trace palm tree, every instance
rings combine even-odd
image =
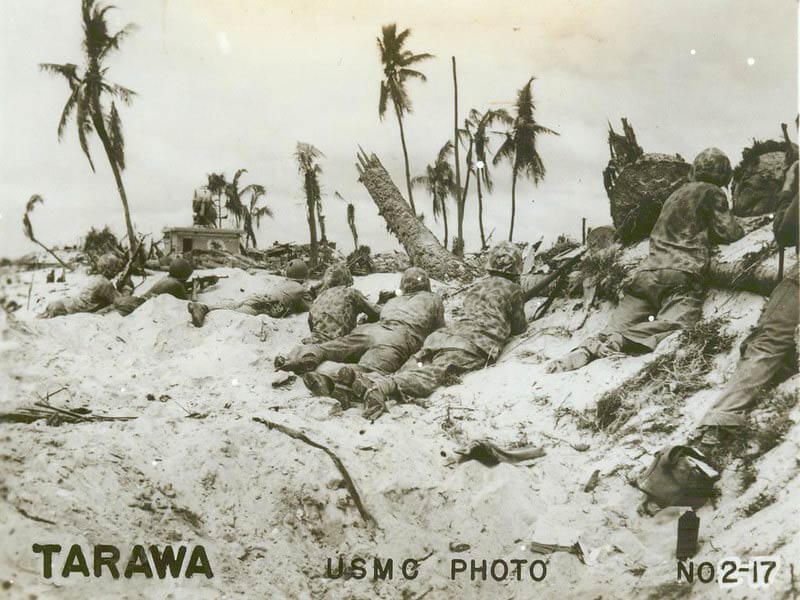
[[[426,166],[426,174],[418,176],[412,180],[412,184],[424,186],[426,190],[432,197],[432,208],[435,221],[441,213],[444,223],[444,248],[447,249],[448,241],[447,198],[452,195],[458,196],[454,172],[448,158],[453,151],[453,141],[448,141],[440,150],[434,163]]]
[[[114,97],[128,105],[135,94],[132,90],[110,82],[106,79],[108,68],[104,63],[112,51],[119,49],[120,42],[136,28],[130,23],[114,34],[109,33],[105,17],[112,6],[96,5],[95,0],[82,0],[83,44],[85,64],[81,75],[78,71],[78,65],[71,63],[60,64],[44,63],[39,65],[44,72],[64,76],[68,84],[70,93],[62,112],[57,132],[60,141],[70,116],[75,113],[79,143],[94,173],[95,168],[88,146],[88,137],[92,130],[96,132],[102,144],[111,167],[122,203],[129,245],[133,249],[136,240],[121,172],[125,168],[124,143],[120,118]],[[110,109],[103,105],[111,98]]]
[[[258,184],[251,184],[244,189],[250,189],[251,195],[249,206],[243,211],[244,227],[246,235],[245,242],[245,248],[251,239],[254,248],[257,248],[257,244],[253,226],[253,222],[257,230],[260,226],[260,221],[265,216],[273,217],[273,213],[269,207],[265,205],[259,207],[258,202],[260,198],[266,195],[266,188]]]
[[[213,196],[216,196],[218,220],[218,228],[222,228],[222,219],[228,217],[222,214],[222,194],[226,192],[228,185],[226,177],[223,173],[212,173],[214,172],[207,174],[207,182],[206,187]]]
[[[413,197],[409,162],[402,119],[403,113],[411,113],[411,102],[405,87],[406,81],[411,78],[416,78],[424,82],[426,78],[424,74],[417,70],[408,67],[434,56],[426,53],[414,54],[402,47],[411,33],[411,29],[405,29],[398,34],[396,24],[390,24],[382,27],[382,37],[376,38],[383,68],[383,78],[380,84],[379,107],[379,116],[382,120],[387,109],[387,103],[391,99],[398,122],[405,165],[405,170],[409,202],[411,207],[412,213],[416,213]]]
[[[490,193],[493,186],[488,165],[487,154],[489,147],[489,129],[496,120],[510,126],[514,121],[504,109],[488,110],[482,114],[473,108],[469,116],[469,121],[472,125],[474,132],[471,137],[470,143],[474,146],[475,164],[469,164],[469,168],[476,170],[476,183],[478,199],[478,205],[479,227],[482,250],[487,247],[483,223],[482,182]]]
[[[493,164],[498,164],[502,159],[506,159],[512,164],[512,187],[511,198],[512,202],[509,235],[509,241],[513,241],[513,234],[515,214],[515,193],[517,176],[521,173],[532,179],[535,185],[544,178],[546,171],[540,156],[536,148],[537,135],[546,133],[558,135],[558,133],[537,123],[534,116],[535,106],[533,101],[531,85],[535,78],[531,77],[528,81],[517,93],[517,99],[515,103],[516,117],[506,133],[506,138],[494,157]]]
[[[316,267],[318,254],[317,239],[317,217],[319,213],[318,206],[321,200],[321,193],[319,180],[322,170],[317,161],[325,155],[311,144],[298,142],[294,155],[298,163],[298,171],[303,179],[303,189],[306,196],[307,208],[307,217],[310,234],[310,254],[312,268]]]

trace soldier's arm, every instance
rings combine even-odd
[[[445,324],[444,308],[442,299],[437,295],[435,295],[435,300],[436,304],[435,308],[436,312],[436,324],[434,329],[445,327],[446,323]]]
[[[709,233],[712,243],[716,243],[727,244],[736,241],[744,236],[744,231],[730,211],[728,205],[727,197],[721,189],[716,189],[709,192],[709,196],[705,200],[710,211]]]
[[[774,218],[773,229],[776,241],[783,246],[796,246],[798,242],[798,162],[796,161],[786,173],[783,187],[779,195]]]
[[[375,322],[379,320],[380,316],[380,307],[372,304],[360,291],[353,289],[352,291],[354,295],[357,309],[359,313],[365,313],[367,322]]]
[[[518,292],[515,292],[511,302],[511,331],[512,335],[517,335],[526,331],[528,323],[524,311],[523,293],[520,289]]]

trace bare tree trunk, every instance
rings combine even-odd
[[[408,201],[410,205],[412,214],[416,215],[415,205],[413,198],[410,172],[410,168],[402,120],[401,115],[396,104],[395,105],[395,111],[398,121],[400,131],[402,148],[404,157],[405,167],[405,171],[408,194]]]
[[[444,280],[453,278],[470,279],[476,275],[477,271],[452,254],[446,251],[431,232],[412,212],[376,155],[372,154],[368,157],[362,150],[358,155],[358,163],[356,167],[359,173],[359,178],[378,207],[379,212],[384,218],[390,231],[396,236],[405,249],[414,265],[424,268],[431,277]]]
[[[129,245],[131,250],[136,242],[136,238],[130,215],[129,207],[126,194],[118,166],[113,156],[113,153],[102,116],[102,111],[98,101],[93,108],[92,121],[96,131],[102,143],[111,167],[123,206],[124,216]]]
[[[315,202],[313,198],[307,198],[307,217],[310,234],[310,254],[311,268],[315,268],[317,264],[317,238],[316,221],[315,208],[314,204]]]
[[[442,209],[444,228],[444,240],[443,247],[447,250],[449,242],[448,219],[447,212],[446,199],[446,195],[442,200]]]
[[[515,216],[515,192],[517,177],[517,171],[514,167],[512,174],[511,207],[511,214],[509,236],[509,242],[513,241],[513,235]]]
[[[479,226],[481,241],[481,249],[484,250],[486,249],[486,242],[483,223],[482,213],[483,209],[482,204],[482,194],[480,172],[476,176],[476,180],[478,199],[478,206]]]
[[[458,91],[456,67],[456,61],[455,56],[451,56],[454,91],[454,158],[455,162],[457,213],[457,241],[454,245],[454,249],[458,255],[463,256],[464,247],[463,228],[464,208],[465,204],[460,197],[461,182],[459,154],[458,129]],[[445,214],[445,230],[447,230],[446,212]],[[447,240],[444,245],[447,250]]]

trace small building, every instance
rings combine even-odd
[[[244,231],[239,229],[227,229],[196,226],[192,227],[168,227],[163,229],[164,243],[167,254],[180,253],[188,253],[195,249],[208,250],[218,249],[234,254],[240,254],[240,238]]]

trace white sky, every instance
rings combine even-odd
[[[470,108],[509,107],[517,89],[533,74],[538,121],[562,134],[541,138],[540,149],[548,174],[538,188],[524,180],[518,183],[516,240],[551,238],[564,231],[579,236],[582,215],[592,226],[611,222],[601,176],[608,159],[606,122],[628,116],[645,151],[679,153],[689,160],[705,146],[720,146],[735,164],[751,139],[780,136],[779,123],[792,121],[797,111],[797,3],[793,0],[673,0],[649,3],[639,0],[390,1],[380,0],[135,0],[109,13],[113,29],[132,21],[140,26],[110,61],[109,79],[139,92],[132,106],[121,109],[129,165],[123,174],[137,230],[157,233],[166,225],[191,225],[191,195],[209,172],[248,168],[241,183],[264,183],[276,218],[262,221],[258,245],[308,238],[300,179],[292,155],[297,140],[312,143],[326,154],[322,181],[329,236],[345,251],[352,249],[343,203],[332,196],[335,189],[355,204],[361,241],[378,250],[396,247],[354,169],[357,144],[377,153],[405,194],[403,163],[396,120],[390,114],[382,124],[377,115],[380,68],[375,39],[384,23],[412,28],[408,49],[437,55],[421,66],[429,82],[409,84],[414,110],[405,123],[413,175],[421,173],[453,131],[451,55],[457,56],[461,121]],[[97,140],[92,146],[97,172],[93,175],[79,147],[73,123],[59,144],[55,130],[67,93],[66,83],[39,72],[38,62],[81,62],[79,0],[0,0],[1,71],[0,106],[0,256],[17,256],[35,248],[22,235],[21,219],[27,197],[38,192],[46,199],[33,216],[35,232],[47,243],[71,243],[94,225],[124,231],[121,206],[106,158]],[[494,169],[495,191],[485,202],[485,228],[498,240],[507,235],[510,200],[510,168]],[[465,224],[468,251],[478,244],[475,186],[471,188]],[[433,223],[429,197],[418,187],[414,196],[435,233],[441,237],[441,223]]]

